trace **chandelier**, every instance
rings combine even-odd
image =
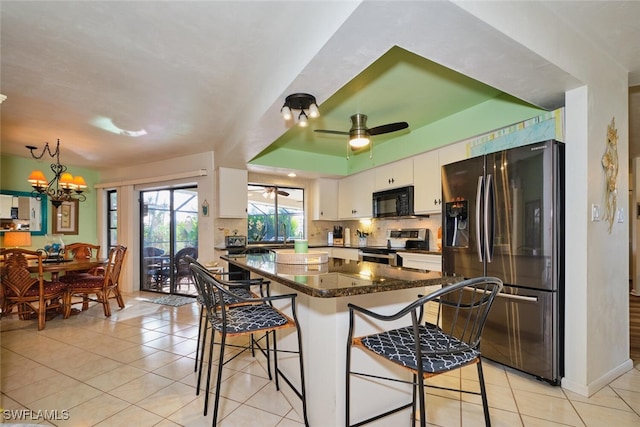
[[[304,127],[308,126],[308,118],[315,118],[320,116],[315,97],[306,93],[296,93],[286,97],[285,102],[281,110],[281,114],[286,121],[292,120],[294,116],[292,110],[299,110],[300,112],[297,119],[299,126]]]
[[[26,146],[34,159],[41,159],[46,151],[51,157],[56,159],[56,162],[51,164],[50,167],[55,176],[48,182],[43,172],[39,170],[33,170],[29,176],[28,181],[34,189],[30,195],[40,201],[42,195],[48,196],[51,200],[52,205],[57,209],[63,202],[75,200],[82,202],[86,201],[86,196],[82,193],[87,187],[86,183],[82,176],[74,176],[67,171],[67,166],[60,163],[59,157],[60,151],[58,138],[56,149],[52,153],[48,141],[39,156],[34,154],[35,146]]]

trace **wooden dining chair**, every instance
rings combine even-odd
[[[61,310],[67,285],[61,282],[44,280],[43,273],[43,252],[16,248],[5,248],[0,250],[0,261],[2,265],[2,276],[0,281],[2,290],[2,316],[13,314],[18,314],[21,319],[29,319],[33,314],[37,315],[39,331],[45,328],[47,310]],[[37,272],[34,277],[28,268],[30,259],[37,263]],[[12,313],[14,308],[18,308],[16,312]]]
[[[122,265],[127,249],[125,246],[119,245],[110,249],[109,256],[104,275],[82,275],[72,276],[66,279],[67,288],[65,294],[64,313],[64,317],[67,318],[71,315],[71,305],[82,302],[82,311],[88,310],[89,301],[95,301],[101,303],[103,307],[104,314],[107,318],[111,316],[111,311],[109,299],[114,297],[122,310],[125,306],[118,284]],[[81,296],[83,301],[72,301],[75,296]],[[90,298],[91,295],[95,295],[94,299]],[[113,297],[109,296],[113,293]]]
[[[76,242],[65,245],[64,259],[85,260],[99,258],[100,250],[100,245],[97,245],[89,243]],[[68,275],[84,274],[99,275],[104,275],[105,269],[101,267],[95,267],[90,270],[84,272],[78,271],[68,271],[61,279],[61,281],[65,281],[64,277]]]

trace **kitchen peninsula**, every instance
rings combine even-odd
[[[434,291],[443,285],[461,280],[457,277],[444,277],[438,272],[410,269],[369,262],[360,262],[328,257],[328,263],[302,265],[277,263],[275,251],[268,253],[221,257],[229,264],[270,280],[272,295],[297,292],[296,307],[302,333],[309,421],[312,427],[328,425],[344,425],[345,401],[345,356],[348,327],[348,302],[381,312],[391,314],[416,299],[418,295]],[[352,421],[364,418],[372,409],[389,408],[410,400],[410,388],[403,385],[385,386],[376,384],[372,380],[352,383]],[[394,371],[393,375],[408,375],[397,368],[381,364],[358,352],[353,352],[353,363],[372,367],[382,374]],[[298,378],[295,358],[289,359],[279,360],[280,367],[292,381]],[[360,322],[356,324],[356,336],[379,330],[375,324]],[[301,414],[299,400],[287,386],[282,386],[282,391],[296,410]],[[282,333],[278,339],[278,348],[289,348],[290,334]],[[396,413],[398,424],[406,422],[407,412]],[[385,323],[385,328],[406,324],[410,319],[402,319],[397,323]],[[284,307],[285,312],[291,311],[289,307]]]

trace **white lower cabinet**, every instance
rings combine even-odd
[[[441,255],[428,254],[408,252],[397,252],[397,255],[402,258],[402,266],[408,268],[413,268],[423,270],[435,271],[442,272],[442,262]]]
[[[352,248],[338,247],[333,247],[331,252],[333,258],[339,258],[341,259],[357,261],[358,257],[359,249]]]

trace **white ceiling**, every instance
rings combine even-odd
[[[535,105],[552,109],[564,104],[563,93],[580,82],[449,1],[297,1],[243,1],[157,2],[137,1],[45,2],[1,1],[1,57],[0,92],[8,97],[2,104],[1,153],[29,157],[25,145],[43,146],[45,141],[61,140],[63,163],[97,169],[126,166],[213,150],[219,165],[244,168],[245,164],[288,130],[278,113],[286,94],[309,91],[321,102],[339,93],[341,88],[395,44]],[[640,84],[640,2],[581,2],[557,1],[543,3],[596,47],[630,71],[630,85]],[[509,66],[497,68],[494,56],[509,57]],[[377,117],[370,125],[398,121],[394,118]],[[122,134],[143,129],[148,133],[136,138]]]

